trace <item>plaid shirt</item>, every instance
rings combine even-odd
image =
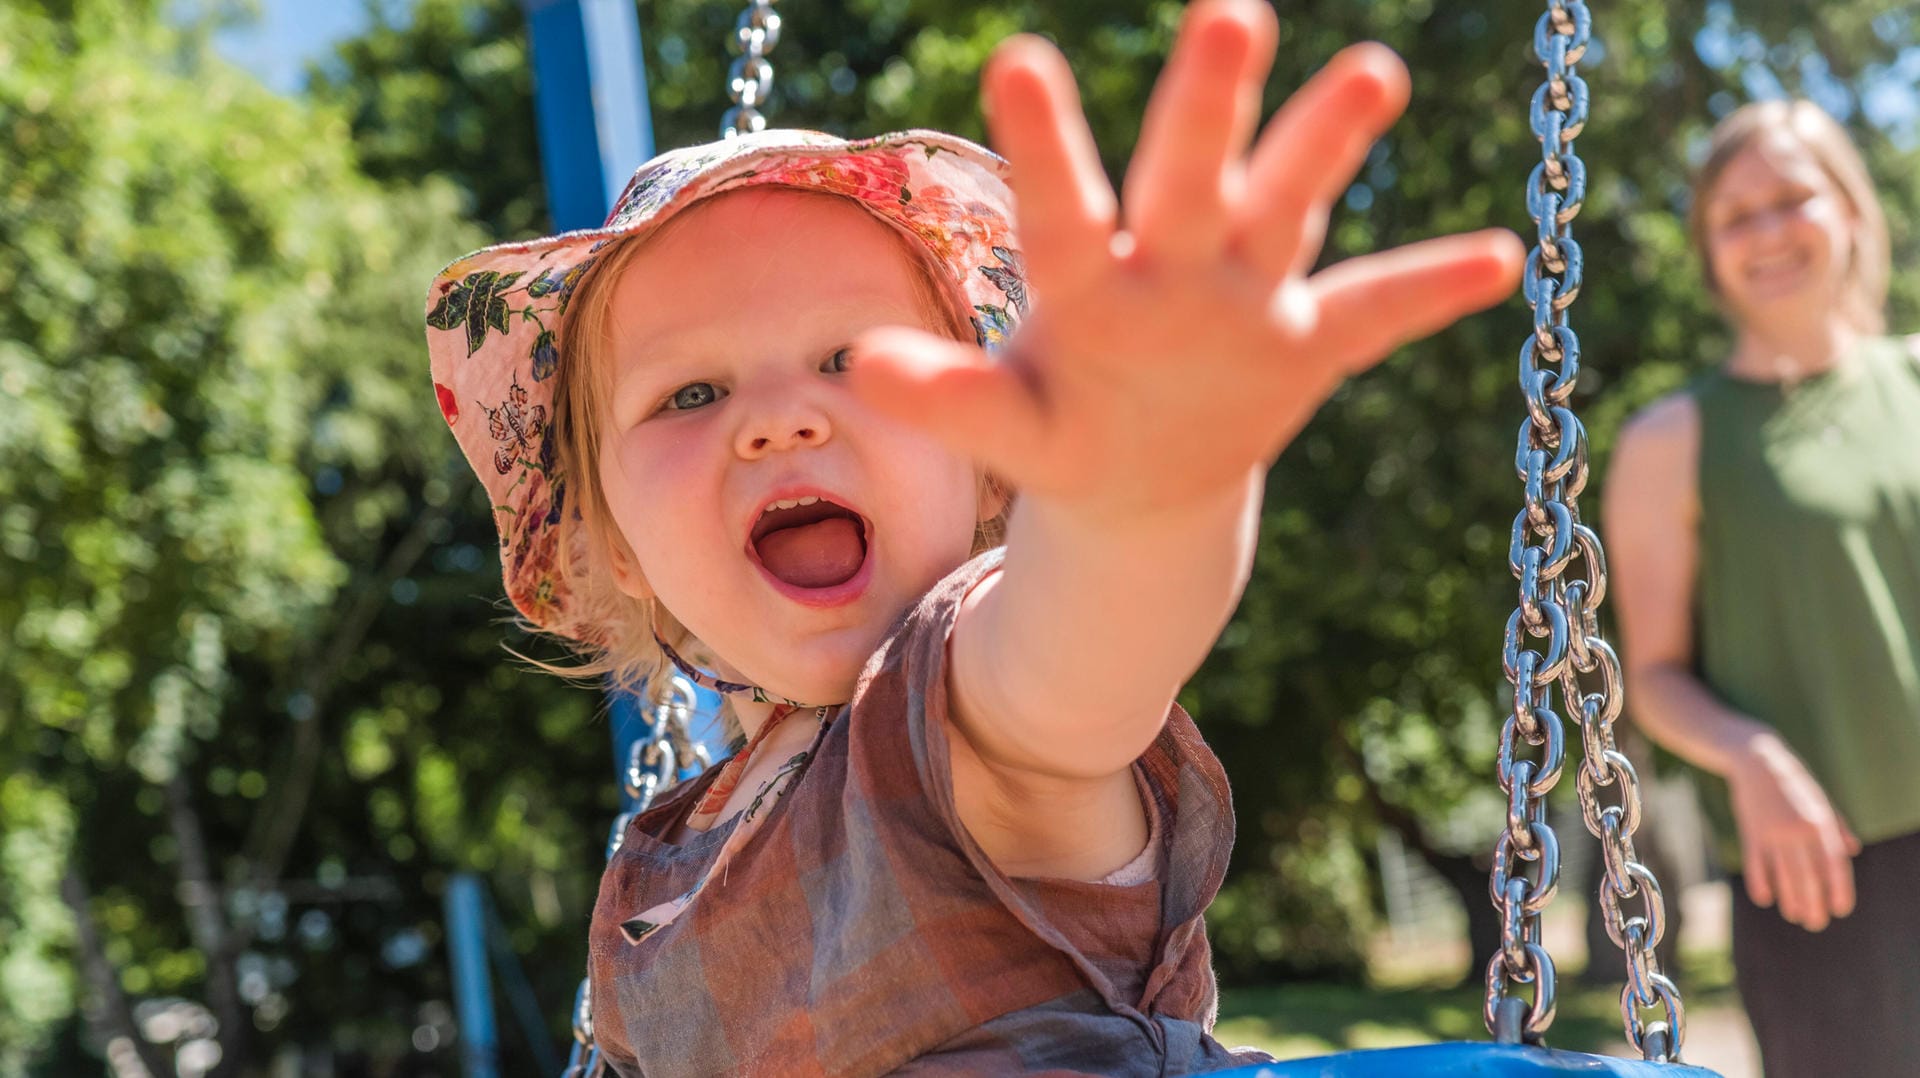
[[[684,1075],[1083,1074],[1142,1076],[1207,1070],[1245,1062],[1210,1038],[1217,998],[1202,914],[1220,886],[1233,834],[1225,774],[1186,714],[1175,706],[1161,735],[1136,765],[1162,816],[1160,873],[1134,886],[1006,877],[973,842],[955,811],[947,744],[946,643],[963,595],[1000,564],[992,552],[967,564],[929,592],[870,660],[850,708],[834,719],[811,763],[728,867],[681,917],[633,944],[621,934],[620,922],[691,887],[736,823],[728,822],[676,846],[661,841],[712,780],[712,770],[635,820],[603,878],[590,932],[595,1036],[616,1073],[661,1078]]]

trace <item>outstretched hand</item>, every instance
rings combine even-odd
[[[1031,315],[998,363],[971,346],[910,329],[875,330],[858,344],[854,387],[872,406],[921,427],[1023,492],[1106,515],[1168,509],[1218,493],[1277,455],[1346,376],[1369,367],[1406,341],[1421,337],[1512,293],[1523,255],[1517,238],[1503,230],[1451,236],[1349,260],[1312,275],[1333,202],[1347,188],[1373,141],[1402,114],[1409,92],[1405,66],[1385,47],[1364,44],[1341,52],[1279,111],[1250,147],[1278,34],[1273,13],[1256,0],[1201,0],[1192,6],[1151,100],[1119,200],[1103,173],[1070,70],[1059,52],[1039,37],[1019,36],[1001,45],[983,73],[983,104],[993,141],[1011,163],[1019,233],[1035,299]]]

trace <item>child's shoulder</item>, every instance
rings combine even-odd
[[[945,675],[945,645],[953,630],[960,609],[968,593],[999,570],[1005,558],[1005,547],[996,547],[977,554],[944,576],[901,614],[871,656],[857,684],[853,700],[856,707],[875,690],[874,684],[891,671],[909,670],[918,680]]]

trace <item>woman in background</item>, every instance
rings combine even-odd
[[[1604,503],[1635,719],[1655,741],[1721,781],[1705,783],[1709,816],[1734,879],[1733,942],[1737,976],[1769,1076],[1920,1074],[1920,339],[1887,336],[1883,311],[1890,268],[1886,222],[1861,157],[1839,125],[1809,101],[1772,101],[1745,106],[1719,124],[1693,189],[1691,235],[1710,289],[1734,332],[1733,351],[1686,387],[1640,411],[1620,434]]]

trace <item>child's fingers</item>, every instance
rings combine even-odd
[[[1034,277],[1047,289],[1070,289],[1107,262],[1117,214],[1117,201],[1082,113],[1076,84],[1064,57],[1048,41],[1031,35],[1020,35],[1000,45],[982,75],[984,114],[996,149],[1010,161],[1021,245]]]
[[[1342,262],[1311,278],[1318,313],[1305,352],[1350,374],[1367,368],[1402,344],[1429,335],[1465,315],[1484,308],[1514,293],[1524,256],[1518,237],[1502,229],[1486,231],[1440,238]]]
[[[1145,252],[1179,262],[1215,256],[1224,246],[1228,228],[1229,182],[1238,187],[1243,155],[1259,115],[1262,89],[1271,67],[1279,27],[1267,4],[1250,0],[1202,0],[1190,7],[1170,58],[1151,95],[1123,188],[1124,222]]]
[[[872,408],[924,431],[956,452],[969,457],[1019,487],[1039,454],[1043,422],[1039,403],[1028,385],[1008,366],[994,362],[978,349],[947,338],[908,328],[887,328],[867,332],[855,344],[851,384],[856,394]]]
[[[1409,77],[1402,61],[1385,46],[1364,43],[1341,51],[1283,105],[1257,141],[1248,166],[1245,195],[1233,226],[1237,253],[1265,279],[1276,283],[1287,275],[1306,271],[1318,256],[1331,203],[1347,188],[1373,143],[1403,112],[1410,94]]]

